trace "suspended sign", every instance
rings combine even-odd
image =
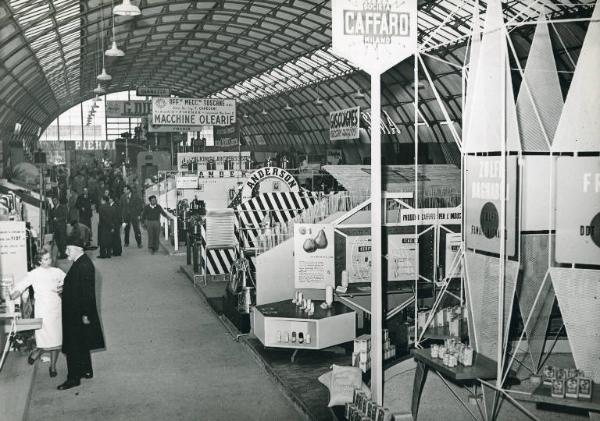
[[[354,107],[352,108],[344,109],[330,112],[330,140],[355,139],[359,137],[360,107]]]
[[[215,128],[214,133],[214,146],[237,146],[239,143],[239,135],[238,124],[230,126],[224,127],[219,127]]]
[[[85,140],[83,141],[75,141],[75,150],[89,150],[91,151],[96,150],[115,150],[115,141],[93,140]]]
[[[154,87],[137,87],[136,90],[136,95],[139,96],[153,96],[166,97],[170,96],[170,89],[168,88]]]
[[[135,118],[144,117],[151,113],[151,102],[142,100],[116,101],[111,101],[107,100],[105,104],[105,109],[106,117],[113,118]]]
[[[181,126],[197,126],[202,125],[225,126],[231,125],[236,122],[236,111],[235,100],[217,99],[167,98],[160,97],[152,99],[152,125]]]
[[[175,177],[176,187],[178,189],[197,189],[198,185],[198,177],[196,176],[186,176],[178,175]]]
[[[502,197],[502,186],[504,166],[502,156],[466,156],[466,195],[465,226],[466,246],[471,249],[493,253],[500,253],[502,229],[501,213]],[[517,156],[507,156],[506,161],[505,190],[505,226],[504,237],[506,241],[505,254],[511,256],[516,253],[517,191]]]
[[[400,213],[399,222],[401,226],[428,225],[442,224],[443,225],[460,225],[462,216],[461,207],[458,206],[453,208],[425,208],[413,209],[401,208]]]
[[[147,123],[147,131],[151,133],[167,133],[190,132],[200,132],[204,130],[206,126],[197,126],[175,125],[156,125],[152,123],[152,114],[147,116],[146,125]]]
[[[332,46],[335,53],[340,56],[347,59],[357,66],[371,74],[381,74],[416,51],[417,47],[417,0],[394,1],[384,0],[336,0],[331,2],[332,6]]]
[[[240,159],[243,161],[250,161],[250,151],[245,151],[240,153],[236,152],[203,152],[181,153],[177,154],[177,168],[179,172],[192,172],[194,173],[208,171],[228,171],[236,169],[240,170]]]
[[[600,159],[596,157],[565,157],[557,158],[557,167],[556,178],[557,182],[556,195],[556,259],[558,263],[599,265],[600,261]]]
[[[282,181],[288,189],[284,190],[279,187],[273,190],[282,191],[299,191],[299,187],[294,177],[289,173],[287,171],[277,167],[264,167],[252,173],[245,182],[242,189],[242,202],[251,199],[252,195],[252,190],[259,184],[268,179],[276,179],[276,181]]]

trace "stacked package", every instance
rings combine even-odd
[[[453,307],[448,307],[438,310],[433,316],[429,327],[435,328],[440,327],[448,327],[450,331],[450,336],[459,337],[463,334],[462,329],[462,323],[463,319],[466,319],[466,313],[463,306],[455,306]],[[417,325],[420,333],[422,331],[433,312],[430,310],[418,312],[418,316]]]
[[[585,372],[574,368],[564,369],[559,367],[545,366],[543,369],[543,384],[551,387],[551,396],[559,398],[569,398],[590,400],[592,397],[593,387],[593,383],[591,378],[587,376]]]
[[[355,389],[352,403],[345,403],[345,418],[350,421],[392,421],[393,417],[392,413],[388,408],[384,408],[371,401],[363,391]]]
[[[434,344],[430,349],[432,358],[437,358],[441,359],[444,365],[451,368],[456,367],[460,364],[464,366],[469,367],[473,365],[473,361],[474,353],[473,348],[458,341],[452,338],[445,340],[443,345]]]
[[[359,368],[364,372],[370,369],[371,363],[371,336],[368,334],[364,334],[354,339],[354,350],[352,356],[352,365]],[[391,342],[389,336],[389,332],[387,329],[383,329],[383,359],[387,360],[396,356],[396,347]]]

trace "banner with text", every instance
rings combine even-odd
[[[227,172],[235,170],[245,169],[245,163],[250,161],[250,151],[244,151],[242,152],[202,152],[180,153],[177,156],[177,168],[179,172],[186,173],[195,173],[209,171],[222,171]]]
[[[465,239],[467,248],[494,253],[500,253],[501,224],[502,186],[504,166],[502,156],[465,156],[466,179],[465,183],[466,189],[464,203],[466,215],[465,220]],[[517,156],[507,156],[506,160],[505,191],[505,223],[506,255],[512,256],[516,253],[517,205]]]
[[[236,104],[235,100],[223,99],[217,99],[167,98],[160,97],[152,99],[152,125],[200,126],[203,125],[224,126],[228,126],[236,123]]]
[[[334,233],[333,226],[328,224],[294,224],[294,258],[295,288],[308,288],[323,289],[327,286],[335,287],[334,264]]]
[[[355,139],[359,137],[360,107],[355,107],[351,108],[345,109],[330,112],[330,140],[334,140]]]
[[[461,205],[453,208],[421,208],[417,209],[401,208],[400,211],[400,218],[399,222],[401,226],[428,225],[435,225],[439,224],[446,225],[460,225],[462,214]]]
[[[215,127],[214,134],[214,145],[227,147],[228,146],[238,146],[239,142],[239,126],[236,124],[231,126],[219,127]]]
[[[95,140],[85,140],[83,141],[75,141],[75,150],[87,150],[91,151],[100,150],[115,150],[115,141]]]
[[[142,100],[114,101],[107,100],[105,104],[105,109],[106,117],[113,118],[139,118],[144,117],[151,113],[151,102]]]

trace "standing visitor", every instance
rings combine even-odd
[[[109,196],[109,203],[111,210],[112,225],[111,238],[111,246],[110,246],[113,256],[121,256],[122,252],[122,249],[120,233],[122,220],[121,210],[119,204],[115,200],[113,196]]]
[[[121,199],[121,210],[124,227],[124,243],[125,247],[129,247],[130,228],[133,227],[135,239],[139,248],[142,248],[142,239],[139,224],[139,220],[144,207],[141,198],[132,192],[131,186],[126,185],[124,189],[124,193]]]
[[[79,238],[74,237],[69,239],[67,250],[69,260],[74,262],[65,277],[62,295],[62,318],[63,340],[62,350],[66,357],[67,363],[67,380],[56,388],[64,390],[80,385],[80,378],[92,379],[94,375],[92,365],[90,350],[104,348],[105,344],[97,309],[95,291],[95,269],[91,259],[83,252],[83,244]]]
[[[54,237],[54,240],[57,246],[59,254],[58,259],[64,259],[67,257],[65,253],[67,236],[66,235],[66,231],[68,212],[65,199],[60,200],[56,197],[52,197],[52,201],[54,206],[50,214]]]
[[[84,187],[82,194],[78,196],[76,202],[76,206],[79,212],[79,221],[84,224],[91,229],[92,209],[92,201],[88,191],[88,187]]]
[[[113,211],[108,202],[108,198],[105,196],[101,196],[100,203],[98,210],[99,219],[98,226],[98,244],[100,252],[99,258],[111,258],[111,241],[113,229]]]
[[[35,298],[35,318],[42,318],[42,328],[35,330],[36,347],[28,357],[28,363],[32,365],[45,352],[50,352],[51,360],[49,370],[50,378],[57,375],[56,366],[57,358],[62,345],[61,298],[60,294],[62,290],[65,273],[60,269],[52,266],[52,258],[50,248],[44,247],[37,257],[39,266],[28,273],[25,277],[16,284],[9,297],[13,300],[20,296],[29,286],[33,287]]]
[[[166,217],[169,217],[159,204],[157,204],[157,199],[155,195],[149,196],[149,204],[144,207],[142,214],[142,218],[145,222],[148,235],[148,247],[152,255],[158,250],[159,244],[160,224],[159,219],[161,214]]]

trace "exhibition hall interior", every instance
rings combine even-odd
[[[0,0],[0,420],[229,420],[402,421],[600,420],[600,6],[593,0]]]

